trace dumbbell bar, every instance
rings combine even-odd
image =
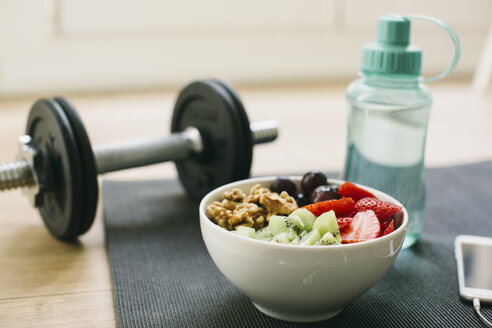
[[[23,187],[40,213],[50,232],[59,239],[70,240],[87,231],[93,222],[98,198],[97,174],[174,160],[181,182],[191,198],[199,199],[212,189],[223,184],[248,177],[251,165],[253,145],[273,141],[277,136],[276,122],[268,121],[250,124],[239,98],[230,85],[217,80],[205,80],[192,83],[182,90],[175,105],[169,137],[134,141],[100,146],[92,149],[87,133],[74,107],[65,98],[41,99],[34,104],[29,115],[25,135],[20,137],[20,152],[17,161],[0,165],[0,190]]]
[[[121,170],[148,165],[170,161],[177,161],[189,159],[190,157],[203,152],[204,148],[203,140],[199,130],[194,127],[187,127],[184,132],[174,133],[166,137],[141,140],[104,145],[95,147],[94,151],[97,167],[98,174],[106,173]],[[253,145],[271,142],[276,139],[277,135],[276,121],[263,121],[261,122],[255,122],[250,124]]]
[[[202,152],[204,147],[202,138],[198,129],[193,127],[188,127],[184,132],[174,133],[166,137],[137,140],[97,146],[93,149],[98,174],[102,174],[127,169],[171,161],[185,160]],[[24,135],[19,138],[20,152],[23,153],[18,161],[0,164],[0,191],[24,187],[32,188],[34,194],[39,193],[39,184],[36,171],[33,164],[33,158],[36,154],[36,148],[31,146],[32,140],[30,136]],[[276,121],[263,121],[249,124],[254,145],[274,141],[277,135]],[[32,199],[33,204],[36,205],[36,200]]]

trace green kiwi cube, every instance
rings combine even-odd
[[[274,236],[272,240],[273,242],[280,243],[288,244],[291,241],[287,232],[283,232]]]
[[[316,242],[315,245],[337,245],[342,243],[336,239],[330,232],[326,232],[321,238],[321,239]]]
[[[267,226],[257,231],[254,238],[259,240],[270,241],[271,241],[274,236],[269,227]]]
[[[336,216],[333,210],[321,214],[314,222],[313,228],[318,230],[322,236],[328,232],[339,242],[341,242],[341,237],[337,221]]]
[[[300,244],[303,245],[314,245],[320,238],[321,240],[321,235],[317,229],[313,229],[313,230],[305,235],[301,240]]]
[[[271,231],[273,235],[277,235],[284,232],[288,232],[292,230],[298,235],[303,231],[304,225],[301,219],[297,216],[289,217],[284,216],[272,215],[269,221],[269,226]]]
[[[298,236],[297,232],[293,229],[291,228],[287,233],[289,238],[291,241],[297,238]]]
[[[299,217],[302,221],[304,225],[304,230],[308,231],[309,233],[312,229],[314,223],[317,217],[312,213],[308,210],[304,208],[299,208],[292,212],[289,216],[289,217],[293,217],[295,216]]]
[[[255,238],[256,232],[254,228],[243,226],[239,226],[236,231],[237,234],[250,238]]]
[[[300,242],[300,238],[298,235],[295,239],[291,240],[290,244],[298,245]]]
[[[307,230],[303,230],[299,235],[300,240],[302,240],[308,233],[308,231]]]

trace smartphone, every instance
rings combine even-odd
[[[484,302],[492,302],[492,238],[466,235],[459,235],[455,240],[455,253],[457,265],[458,279],[460,296],[466,300],[473,300],[475,297]]]

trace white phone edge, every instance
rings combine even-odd
[[[461,245],[465,244],[469,244],[482,245],[492,246],[492,238],[488,237],[477,236],[469,235],[458,235],[455,240],[454,247],[455,245],[455,255],[457,266],[458,281],[459,287],[459,291],[460,295],[463,299],[471,301],[475,298],[477,298],[481,301],[490,303],[492,300],[492,290],[488,289],[484,289],[476,288],[465,287],[464,280],[464,270],[462,249]]]

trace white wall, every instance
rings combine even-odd
[[[377,17],[388,12],[417,13],[434,16],[452,25],[460,36],[463,49],[462,59],[454,77],[471,77],[481,51],[488,28],[492,22],[492,0],[402,0],[398,1],[382,0],[251,0],[245,1],[223,0],[30,0],[0,0],[0,95],[73,91],[99,91],[125,88],[139,88],[180,85],[196,78],[211,76],[228,79],[235,83],[254,83],[343,80],[355,78],[358,68],[362,45],[374,39]],[[417,22],[413,25],[412,41],[424,49],[424,74],[433,74],[445,68],[452,55],[452,45],[444,32],[432,24]]]

